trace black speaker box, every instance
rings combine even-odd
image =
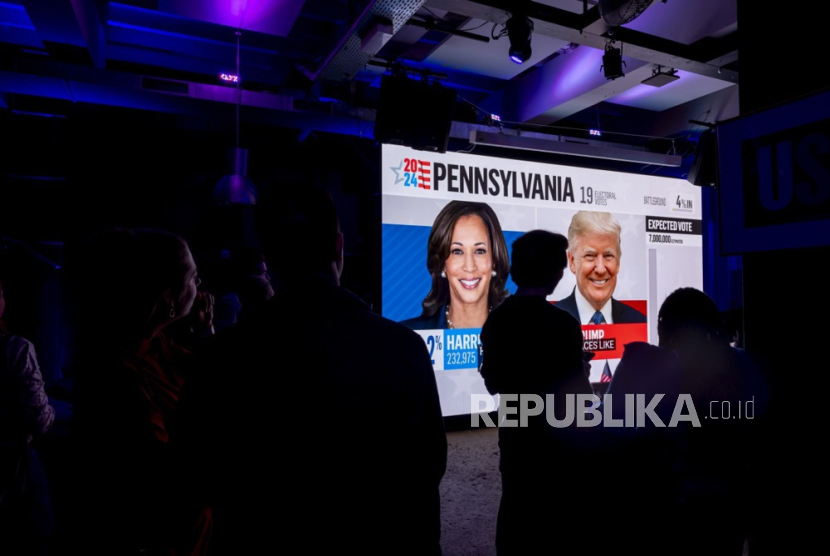
[[[716,136],[714,131],[710,129],[703,132],[699,138],[694,160],[687,176],[687,180],[694,185],[714,187],[717,182],[717,149]]]
[[[380,95],[375,119],[374,138],[379,142],[406,146],[419,150],[438,152],[446,152],[456,101],[457,93],[435,82],[429,82],[423,79],[415,79],[402,75],[384,75],[381,82]]]

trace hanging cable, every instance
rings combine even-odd
[[[237,29],[235,33],[236,37],[236,77],[237,75],[236,84],[237,91],[236,114],[236,148],[239,148],[239,129],[241,97],[241,93],[240,60],[240,43],[241,31]]]

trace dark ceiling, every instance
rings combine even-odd
[[[243,121],[296,130],[300,139],[312,131],[371,137],[381,77],[393,63],[414,75],[437,80],[458,93],[452,142],[461,149],[473,128],[491,123],[490,114],[500,115],[505,134],[515,130],[653,150],[686,154],[703,127],[696,122],[714,123],[737,115],[737,12],[735,0],[618,0],[616,4],[639,3],[645,10],[623,25],[608,25],[595,0],[545,0],[537,2],[508,2],[500,0],[241,0],[229,1],[207,0],[12,0],[0,2],[0,108],[60,113],[64,105],[84,103],[188,115],[227,115],[228,106],[240,102]],[[532,57],[522,65],[510,62],[505,24],[512,15],[522,12],[533,21]],[[602,56],[607,44],[622,49],[624,77],[605,79]],[[656,72],[675,74],[678,78],[658,88],[641,83]],[[240,90],[219,75],[236,73],[238,51]],[[589,137],[587,128],[602,129],[602,138]]]
[[[393,64],[414,77],[437,81],[457,93],[449,149],[470,151],[469,133],[483,131],[683,156],[682,167],[629,166],[623,170],[684,177],[704,125],[738,116],[737,0],[671,0],[650,2],[636,18],[619,26],[606,23],[595,0],[543,0],[535,2],[492,0],[131,0],[0,0],[0,271],[14,271],[18,291],[28,288],[35,309],[24,311],[33,332],[55,318],[57,269],[70,258],[73,246],[90,231],[107,224],[167,227],[208,244],[245,240],[245,214],[205,211],[212,189],[222,175],[225,148],[232,145],[238,112],[243,146],[251,150],[251,178],[258,187],[281,187],[307,170],[334,187],[344,216],[350,286],[371,302],[379,301],[379,149],[373,138],[382,78]],[[522,12],[533,22],[530,57],[523,65],[510,62],[506,22]],[[624,76],[606,80],[602,53],[608,44],[622,50]],[[548,162],[603,167],[607,160],[545,157]],[[658,88],[642,83],[657,71],[679,77]],[[237,53],[240,82],[221,80],[221,75],[237,74]],[[540,153],[509,154],[529,159]],[[486,147],[475,146],[475,153],[489,154]],[[493,125],[492,114],[500,115],[501,125]],[[588,129],[601,129],[601,137],[590,135]]]

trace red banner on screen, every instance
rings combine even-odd
[[[589,325],[582,325],[583,341],[583,351],[595,352],[594,360],[607,359],[621,359],[625,344],[637,341],[647,342],[648,338],[648,328],[646,323],[631,324]]]
[[[647,315],[647,300],[618,300],[623,303],[633,308],[644,315]]]

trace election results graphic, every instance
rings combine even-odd
[[[573,314],[583,325],[583,349],[592,353],[590,382],[605,383],[612,377],[626,344],[635,341],[657,342],[657,311],[667,295],[679,287],[703,288],[702,237],[700,190],[685,180],[531,162],[463,153],[434,153],[393,145],[382,145],[382,312],[385,317],[406,324],[422,337],[434,367],[444,415],[461,415],[477,411],[469,405],[473,395],[488,395],[477,368],[480,361],[479,328],[449,327],[446,303],[426,314],[423,305],[434,284],[427,266],[430,233],[434,226],[447,226],[438,218],[451,201],[483,203],[490,209],[502,231],[501,240],[509,253],[513,241],[528,230],[543,229],[566,235],[577,214],[601,212],[619,226],[619,251],[613,272],[608,321],[590,322],[590,315],[580,314],[580,293],[586,289],[588,270],[581,265],[570,265],[548,301]],[[485,295],[467,275],[465,288]],[[511,295],[517,288],[507,275],[503,285]],[[483,285],[489,277],[477,277]]]
[[[431,181],[431,163],[427,161],[410,158],[403,158],[397,166],[389,167],[395,174],[395,184],[401,184],[405,187],[409,187],[425,189],[431,189],[430,183]]]

